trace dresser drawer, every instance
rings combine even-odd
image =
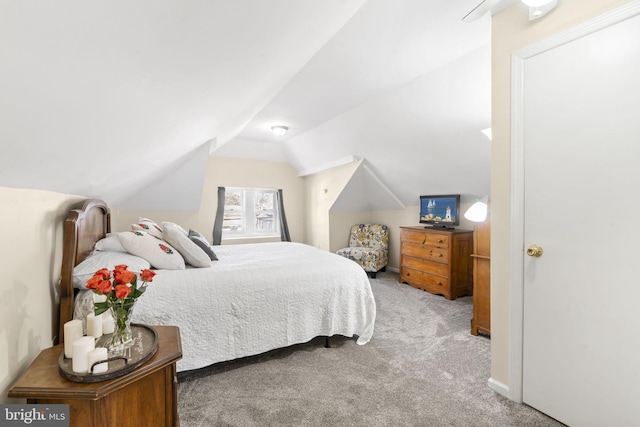
[[[437,262],[445,263],[449,263],[449,252],[447,248],[440,248],[412,242],[402,242],[402,254],[413,256]]]
[[[411,256],[403,255],[402,258],[402,267],[406,267],[422,271],[428,273],[439,275],[444,277],[448,277],[449,272],[449,268],[448,264],[439,263]]]
[[[434,233],[432,234],[427,234],[426,237],[425,244],[428,245],[435,246],[443,248],[449,248],[449,235],[439,234]]]
[[[404,242],[412,242],[422,244],[426,241],[426,234],[422,232],[419,231],[401,230],[401,241]]]
[[[444,248],[449,248],[449,236],[445,234],[431,233],[426,233],[421,231],[403,230],[401,232],[401,241],[406,242],[422,244]]]
[[[433,293],[443,293],[449,291],[449,282],[448,278],[434,275],[410,268],[402,268],[401,273],[401,279],[413,285]]]

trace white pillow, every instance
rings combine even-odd
[[[148,218],[139,217],[137,224],[132,224],[131,227],[132,230],[143,231],[156,237],[163,240],[162,229],[155,221]]]
[[[171,227],[175,228],[179,231],[186,236],[188,236],[188,232],[182,227],[178,224],[171,222],[166,221],[161,223],[163,231],[164,234],[164,232],[166,227]]]
[[[86,289],[86,283],[99,269],[106,268],[112,271],[115,266],[125,264],[131,272],[138,273],[142,270],[151,268],[150,263],[145,259],[126,252],[102,251],[95,251],[73,269],[73,283],[75,288],[80,289]]]
[[[123,252],[127,252],[121,244],[117,236],[117,233],[107,233],[106,237],[96,242],[94,249],[98,251],[108,251]]]
[[[154,268],[161,269],[180,270],[185,269],[185,262],[180,253],[165,241],[143,231],[135,230],[118,233],[118,238],[123,247],[130,253],[141,257],[147,260]]]
[[[187,263],[195,267],[211,267],[211,260],[207,254],[196,244],[190,240],[186,231],[176,224],[165,222],[163,224],[163,236],[167,242],[178,250],[178,251],[184,258]]]

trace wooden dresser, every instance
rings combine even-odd
[[[452,230],[405,226],[400,228],[400,282],[408,284],[431,293],[444,295],[448,299],[452,300],[460,296],[472,295],[472,269],[471,254],[473,243],[473,231],[469,230],[453,229]]]
[[[476,224],[474,231],[474,241],[472,257],[473,261],[474,291],[473,289],[473,315],[471,323],[471,334],[476,335],[480,332],[485,334],[490,335],[490,221],[488,217],[485,222]]]

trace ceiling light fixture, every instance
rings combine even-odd
[[[533,20],[543,16],[553,9],[557,6],[557,0],[520,0],[529,7],[529,20]]]
[[[272,126],[271,129],[277,137],[278,136],[284,136],[287,132],[288,131],[288,127],[286,126],[279,125],[275,126]]]

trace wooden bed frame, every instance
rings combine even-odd
[[[84,260],[92,251],[96,242],[104,237],[111,231],[110,210],[104,201],[96,199],[88,199],[78,208],[70,211],[64,223],[63,247],[60,294],[60,310],[59,343],[64,342],[64,324],[73,319],[75,292],[73,281],[73,273],[74,267]]]

